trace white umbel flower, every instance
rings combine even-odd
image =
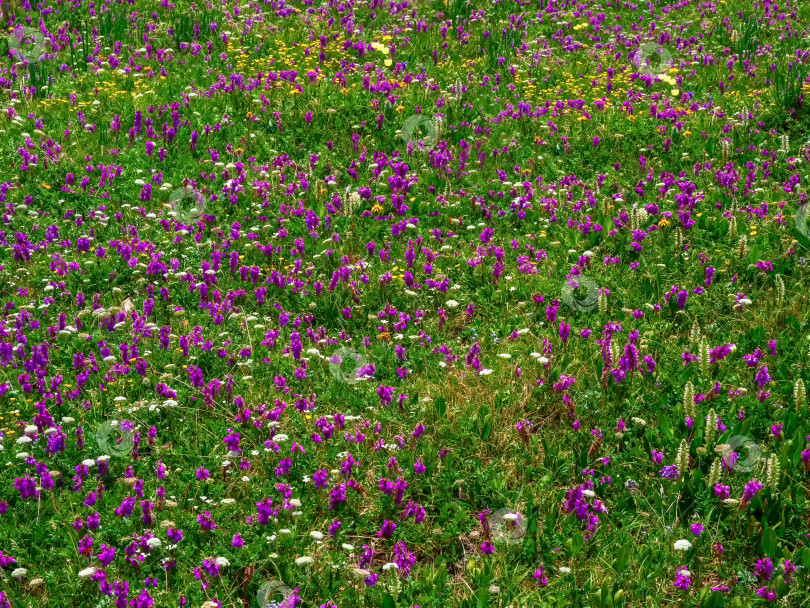
[[[82,570],[78,573],[79,578],[84,580],[89,578],[90,577],[96,572],[96,568],[94,567],[89,567]]]
[[[681,552],[690,550],[692,548],[692,544],[688,540],[684,539],[680,539],[674,543],[674,549]]]

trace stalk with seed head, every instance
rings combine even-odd
[[[691,381],[688,381],[684,389],[683,400],[683,407],[685,416],[690,417],[694,420],[696,417],[696,406],[694,402],[694,398],[695,394],[694,387]]]
[[[794,386],[794,390],[793,392],[795,404],[797,411],[801,411],[807,403],[807,399],[805,387],[803,380],[800,378],[796,380]]]

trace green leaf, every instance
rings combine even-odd
[[[613,606],[612,597],[610,592],[609,581],[605,579],[601,587],[601,604],[602,608],[608,608]]]
[[[667,416],[663,416],[659,419],[659,423],[661,431],[664,436],[664,440],[666,444],[670,444],[675,442],[675,436]]]
[[[483,441],[487,441],[491,433],[493,422],[492,416],[489,415],[485,418],[483,426],[481,430],[481,437]]]
[[[489,601],[489,596],[490,592],[488,588],[482,587],[477,589],[475,593],[477,599],[476,606],[478,608],[487,608]]]
[[[627,567],[632,550],[632,546],[629,542],[618,550],[616,559],[613,562],[613,568],[618,575],[620,573]]]
[[[444,397],[439,397],[434,403],[434,407],[436,412],[439,419],[444,419],[446,415],[446,401]]]
[[[570,545],[572,556],[575,557],[579,554],[583,547],[584,543],[582,536],[576,533],[570,540]]]
[[[772,528],[768,528],[763,534],[762,545],[762,550],[764,554],[772,559],[776,557],[775,555],[777,543],[776,531]]]
[[[382,608],[395,608],[396,603],[393,597],[389,592],[384,598],[382,602]]]

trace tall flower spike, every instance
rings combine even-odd
[[[609,197],[605,197],[603,200],[602,207],[602,215],[606,218],[608,217],[610,210],[610,205],[612,201]]]
[[[714,488],[720,480],[722,471],[721,459],[720,457],[716,457],[711,467],[709,477],[708,483],[710,488]]]
[[[681,477],[688,469],[689,465],[689,448],[685,439],[683,439],[678,449],[676,456],[675,465]]]
[[[708,378],[710,373],[710,358],[708,341],[705,335],[703,336],[700,342],[699,351],[699,361],[701,373],[704,378]]]
[[[675,229],[675,241],[676,251],[678,255],[682,254],[683,244],[683,234],[680,228]]]
[[[736,219],[733,215],[729,223],[729,238],[732,242],[736,240],[738,235],[737,223]]]
[[[692,327],[690,331],[690,343],[694,345],[699,343],[701,336],[701,331],[696,318],[693,323]]]
[[[767,471],[766,486],[774,491],[778,490],[780,474],[780,465],[778,460],[778,456],[774,453],[769,458],[767,466]]]
[[[807,399],[805,387],[803,380],[800,377],[795,383],[793,392],[795,404],[797,411],[801,411],[807,402]]]
[[[616,340],[611,340],[610,347],[611,363],[611,367],[616,368],[618,364],[621,355],[620,346]]]
[[[352,191],[349,195],[347,200],[346,207],[346,215],[349,216],[353,214],[355,210],[359,207],[362,201],[360,194],[356,191]]]
[[[781,275],[776,275],[775,282],[776,287],[777,301],[779,305],[783,304],[785,299],[785,288],[784,281]]]
[[[738,251],[738,255],[741,260],[745,256],[746,252],[747,239],[745,235],[740,237],[739,242]]]
[[[607,296],[602,288],[599,293],[598,302],[598,306],[600,314],[606,314],[607,310]]]
[[[716,438],[717,424],[718,417],[713,407],[709,412],[706,418],[706,426],[704,436],[704,447],[710,448]]]
[[[693,385],[691,381],[688,381],[684,389],[683,400],[684,415],[694,419],[696,416],[696,407],[694,401],[695,393]]]

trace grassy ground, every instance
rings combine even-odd
[[[739,2],[411,2],[91,3],[5,4],[8,32],[0,47],[0,198],[0,463],[0,606],[262,606],[266,605],[500,608],[515,606],[802,606],[808,604],[808,371],[807,164],[810,159],[806,108],[809,5]]]

